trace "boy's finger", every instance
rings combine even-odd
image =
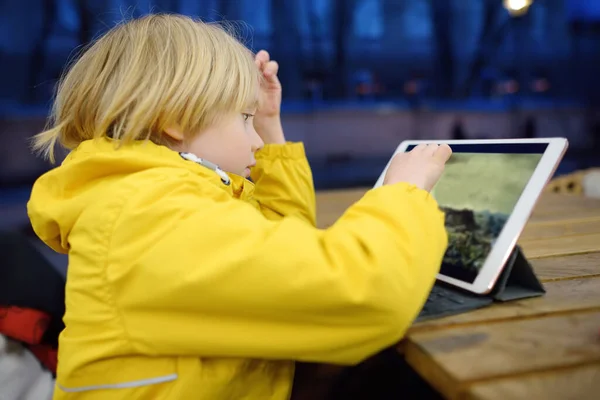
[[[433,156],[438,149],[439,147],[439,145],[435,143],[431,143],[429,144],[426,145],[428,146],[424,149],[424,153],[429,155],[432,156]]]
[[[437,149],[433,155],[433,157],[443,163],[446,163],[452,155],[452,151],[449,145],[447,144],[441,144]]]
[[[423,151],[427,148],[427,144],[423,143],[419,144],[412,149],[411,152],[418,153],[419,153]]]
[[[278,72],[279,66],[277,62],[275,61],[270,61],[265,65],[264,69],[264,73],[266,77],[269,77],[276,76]]]
[[[264,50],[261,50],[256,54],[255,59],[260,61],[261,63],[261,65],[269,62],[270,60],[270,56],[268,52]]]

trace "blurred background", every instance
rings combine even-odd
[[[25,206],[33,180],[52,166],[30,154],[27,139],[43,129],[58,77],[77,50],[121,20],[153,12],[174,12],[196,16],[208,21],[233,20],[243,40],[252,50],[267,49],[280,64],[280,76],[284,89],[283,123],[289,140],[304,140],[318,189],[373,185],[398,143],[405,139],[538,137],[561,136],[569,138],[571,146],[557,175],[600,164],[600,22],[600,0],[135,0],[0,0],[0,225],[26,223]]]

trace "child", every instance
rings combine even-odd
[[[279,116],[281,93],[276,64],[263,50],[254,59],[248,50],[220,27],[173,15],[152,15],[116,26],[89,48],[64,77],[58,89],[51,128],[36,137],[35,148],[52,158],[56,142],[72,150],[61,166],[45,174],[35,183],[27,210],[36,234],[55,251],[69,254],[66,296],[65,330],[61,333],[55,399],[286,399],[290,395],[296,361],[353,365],[398,341],[421,309],[438,271],[447,242],[442,213],[428,192],[440,176],[451,151],[447,146],[427,145],[395,158],[383,187],[371,191],[327,231],[315,228],[315,197],[311,175],[302,144],[285,142]]]

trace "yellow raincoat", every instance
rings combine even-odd
[[[257,153],[258,163],[252,175],[255,185],[236,175],[227,186],[213,170],[183,158],[176,152],[149,142],[139,142],[116,149],[108,139],[83,142],[60,166],[44,175],[35,183],[27,210],[36,234],[55,251],[70,254],[66,290],[65,330],[60,334],[57,382],[54,399],[183,399],[286,399],[290,395],[294,372],[294,360],[353,365],[399,340],[420,310],[435,279],[447,242],[442,213],[429,193],[402,183],[371,190],[326,231],[315,228],[315,200],[312,178],[302,144],[269,145]]]

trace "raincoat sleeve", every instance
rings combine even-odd
[[[384,186],[370,191],[327,230],[316,229],[298,218],[288,217],[274,221],[267,219],[250,204],[234,199],[218,188],[210,188],[191,178],[183,184],[181,180],[145,186],[143,192],[129,197],[114,228],[111,243],[127,243],[108,255],[108,284],[132,346],[136,352],[151,355],[178,355],[280,359],[352,365],[397,342],[418,314],[435,280],[447,243],[443,214],[427,192],[405,184]]]
[[[283,145],[271,144],[267,145],[256,153],[257,163],[251,174],[251,178],[256,185],[255,198],[259,203],[261,211],[268,219],[276,220],[286,216],[296,216],[315,226],[316,222],[316,207],[314,186],[312,172],[305,154],[304,144],[300,143],[289,143]]]

